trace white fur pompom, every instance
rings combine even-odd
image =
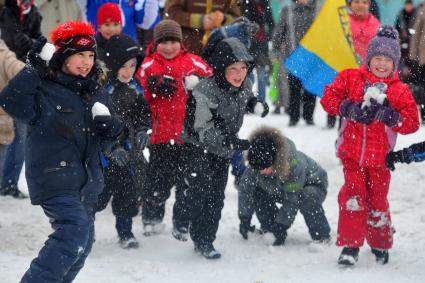
[[[185,88],[190,91],[192,91],[199,82],[199,77],[195,75],[191,75],[184,78],[184,80]]]
[[[40,58],[47,62],[50,61],[53,55],[56,50],[56,49],[54,45],[50,43],[46,43],[43,47],[39,55],[40,55]]]
[[[97,116],[109,116],[111,115],[109,109],[103,104],[99,102],[95,102],[91,110],[92,112],[93,119]]]

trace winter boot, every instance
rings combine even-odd
[[[338,259],[338,264],[347,266],[351,266],[355,264],[358,260],[359,248],[344,247]]]
[[[331,237],[329,236],[325,236],[327,237],[324,237],[316,239],[313,240],[314,243],[319,244],[330,245],[331,243]]]
[[[159,234],[163,232],[165,228],[165,224],[163,223],[151,223],[149,224],[144,224],[144,236],[154,236]]]
[[[28,197],[17,188],[17,185],[9,185],[0,188],[0,195],[5,196],[12,196],[13,198],[20,199],[24,199]]]
[[[186,242],[188,239],[188,229],[185,227],[174,227],[172,233],[173,237],[178,240],[181,241]]]
[[[127,238],[120,238],[119,243],[120,247],[124,249],[136,249],[139,247],[139,243],[132,233],[131,236]]]
[[[116,224],[115,226],[117,230],[119,239],[119,244],[121,248],[128,249],[135,249],[139,247],[139,243],[138,242],[135,238],[132,232],[132,217],[126,217],[116,216]]]
[[[218,251],[216,251],[212,243],[204,245],[200,245],[195,243],[195,252],[196,252],[201,255],[207,259],[218,259],[222,256],[221,255]]]
[[[272,229],[275,237],[275,242],[274,240],[273,246],[280,246],[284,245],[287,235],[287,227],[284,226],[284,225],[277,223],[275,224],[274,224]]]
[[[372,248],[371,252],[375,255],[376,259],[376,262],[383,265],[388,263],[389,259],[389,255],[388,250],[384,250],[376,249]]]

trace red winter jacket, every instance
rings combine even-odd
[[[147,55],[136,73],[136,78],[139,80],[145,91],[144,96],[150,107],[152,115],[152,132],[150,140],[150,144],[156,144],[169,143],[171,139],[176,143],[183,143],[179,140],[181,133],[186,111],[187,94],[183,84],[184,77],[195,74],[205,77],[212,75],[212,70],[200,57],[187,52],[186,50],[181,50],[177,56],[170,60],[165,59],[155,51]],[[173,77],[178,83],[177,91],[171,98],[159,94],[154,94],[148,89],[147,76],[158,76],[160,75],[167,75]]]
[[[369,42],[376,34],[380,25],[378,19],[370,13],[367,16],[361,17],[350,14],[350,25],[354,48],[356,52],[362,60],[364,62],[366,55],[367,49]]]
[[[415,102],[407,85],[403,84],[399,79],[397,74],[385,79],[380,79],[367,70],[364,65],[359,69],[348,69],[339,73],[332,84],[325,87],[324,94],[321,100],[322,107],[331,115],[339,115],[339,108],[342,101],[348,98],[350,101],[358,103],[363,101],[364,87],[379,82],[383,82],[387,84],[388,88],[386,93],[389,104],[401,114],[401,122],[392,128],[387,127],[383,122],[375,121],[368,125],[366,125],[343,118],[337,143],[338,151],[338,156],[343,159],[348,158],[352,159],[358,162],[360,166],[384,166],[386,155],[395,145],[397,133],[404,134],[412,133],[418,130],[419,124],[418,111]]]

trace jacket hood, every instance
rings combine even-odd
[[[285,179],[289,173],[289,146],[287,140],[279,129],[266,126],[261,126],[263,127],[258,128],[252,132],[249,138],[250,142],[259,137],[264,137],[269,139],[273,141],[273,142],[276,147],[276,157],[272,166],[273,168],[273,173],[283,180]]]
[[[111,37],[106,43],[104,47],[104,56],[103,60],[110,71],[110,75],[112,78],[116,78],[118,71],[125,63],[131,59],[135,58],[137,62],[137,67],[142,60],[142,50],[135,41],[128,36],[124,34],[120,34]]]
[[[226,68],[234,63],[239,62],[246,62],[248,69],[248,74],[252,71],[254,59],[248,52],[246,47],[236,38],[226,38],[218,43],[215,49],[208,62],[214,70],[214,77],[220,88],[228,89],[231,85],[226,81],[224,73]]]

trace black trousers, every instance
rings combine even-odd
[[[193,152],[193,158],[194,162],[192,162],[189,171],[191,172],[189,182],[189,189],[184,196],[184,200],[179,205],[178,211],[180,212],[183,218],[190,219],[190,236],[194,243],[200,246],[208,245],[213,243],[215,239],[221,217],[221,212],[224,206],[225,190],[227,183],[230,160],[209,153],[205,153],[202,149],[198,149]]]
[[[318,188],[312,187],[310,186],[305,188],[300,192],[298,197],[292,201],[288,199],[283,195],[279,196],[270,195],[262,189],[257,187],[254,193],[254,205],[256,214],[263,230],[268,231],[272,231],[273,225],[277,222],[282,224],[288,228],[292,225],[298,210],[303,216],[310,235],[313,240],[320,240],[328,238],[330,234],[330,227],[325,214],[322,204],[326,196],[324,192]],[[279,209],[276,203],[281,203],[282,207]]]
[[[164,217],[165,209],[165,204],[170,195],[172,187],[176,186],[176,202],[174,206],[181,201],[181,195],[189,188],[185,181],[187,174],[187,166],[190,161],[190,149],[191,145],[180,145],[158,144],[149,146],[150,154],[147,177],[145,182],[145,186],[142,195],[142,219],[144,224],[153,224],[162,222]],[[175,214],[173,211],[173,221],[175,221]]]
[[[115,216],[121,218],[130,218],[136,216],[139,211],[139,201],[141,194],[141,189],[137,184],[136,179],[141,176],[136,175],[136,171],[135,164],[121,167],[112,162],[110,162],[104,172],[105,186],[103,192],[99,195],[95,210],[96,212],[104,210],[112,197],[112,211]]]
[[[288,76],[289,82],[289,94],[290,92],[289,100],[289,106],[288,113],[290,117],[290,121],[295,123],[300,120],[301,102],[303,107],[302,115],[304,120],[312,122],[313,120],[313,115],[315,107],[316,101],[316,97],[302,88],[302,84],[300,80],[294,76],[289,74]]]

